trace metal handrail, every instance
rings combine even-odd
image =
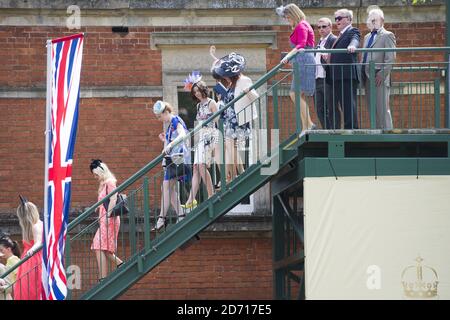
[[[7,270],[1,275],[0,274],[0,278],[4,279],[5,278],[15,270],[27,261],[35,254],[39,252],[43,248],[43,244],[39,245],[41,246],[38,246],[32,255],[28,255],[24,258],[22,259],[10,268]]]
[[[450,52],[450,47],[397,47],[395,48],[356,48],[354,53],[363,52],[405,52],[426,51],[437,51]],[[305,49],[304,52],[307,53],[314,53],[318,52],[327,53],[348,53],[348,49],[325,49],[320,48],[316,49]]]
[[[77,225],[95,211],[96,208],[108,201],[110,197],[117,193],[122,191],[142,177],[159,163],[163,160],[163,154],[161,154],[150,162],[136,173],[126,180],[102,199],[90,207],[68,225],[68,231],[70,231]],[[246,95],[246,93],[244,92],[225,105],[225,106],[213,114],[205,121],[198,125],[175,144],[174,147],[186,140],[190,139],[204,127],[211,122],[226,109],[234,105],[234,103]],[[273,68],[250,87],[249,90],[256,89],[265,84],[267,80],[271,78],[278,70],[285,65],[280,63]]]

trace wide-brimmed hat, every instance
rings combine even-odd
[[[239,74],[244,70],[246,65],[244,57],[237,53],[233,52],[228,55],[221,58],[217,64],[214,70],[217,74],[223,77],[231,77],[235,76]]]

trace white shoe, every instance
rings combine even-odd
[[[158,231],[165,226],[165,218],[164,218],[160,216],[157,221],[156,226],[157,227],[152,228],[151,232],[152,231]]]

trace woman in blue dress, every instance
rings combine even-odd
[[[167,125],[166,133],[159,133],[159,138],[164,144],[163,152],[165,155],[163,163],[164,171],[164,179],[162,189],[161,210],[155,227],[152,231],[161,229],[166,223],[166,215],[171,204],[174,208],[180,220],[184,217],[177,189],[177,181],[188,181],[191,177],[191,172],[190,165],[191,161],[190,148],[188,148],[186,141],[181,142],[186,136],[188,132],[187,128],[183,120],[177,115],[173,114],[173,108],[169,103],[158,100],[153,107],[153,111],[157,119],[161,121]]]

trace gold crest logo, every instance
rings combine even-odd
[[[436,271],[434,268],[422,264],[423,259],[419,256],[414,260],[418,263],[414,266],[409,266],[404,269],[401,276],[404,293],[405,297],[409,298],[418,299],[429,299],[438,297],[438,276]]]

